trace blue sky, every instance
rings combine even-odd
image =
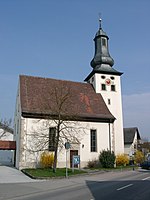
[[[77,81],[83,81],[91,71],[90,63],[94,54],[94,44],[93,39],[98,28],[99,13],[102,13],[102,27],[109,37],[109,51],[115,62],[114,68],[123,72],[122,79],[123,108],[124,116],[124,127],[130,127],[137,126],[142,137],[150,139],[150,47],[150,0],[56,0],[0,0],[0,67],[1,71],[0,76],[0,118],[13,118],[15,108],[15,104],[18,81],[19,74],[38,76]]]

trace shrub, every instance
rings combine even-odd
[[[116,157],[116,165],[119,166],[125,166],[129,164],[129,159],[127,155],[122,154],[118,154]]]
[[[144,162],[144,154],[140,151],[136,151],[134,158],[134,159],[137,164],[142,164],[140,163]]]
[[[88,161],[87,167],[90,168],[99,168],[100,166],[100,165],[99,161],[95,159],[95,160]]]
[[[40,160],[41,167],[46,168],[52,168],[54,160],[54,155],[51,153],[47,152],[43,152],[41,155]]]
[[[112,152],[109,150],[105,151],[107,150],[102,150],[104,151],[100,152],[99,160],[103,168],[114,168],[115,160],[116,157],[115,156],[114,152]]]

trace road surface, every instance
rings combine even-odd
[[[51,180],[34,182],[26,183],[16,183],[0,184],[0,200],[79,200],[123,200],[150,200],[150,171],[138,170],[140,171],[107,172],[93,175],[89,175],[77,177],[66,179],[55,179]]]

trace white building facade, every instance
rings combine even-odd
[[[124,152],[127,156],[132,157],[133,157],[138,149],[138,144],[142,143],[141,142],[141,139],[139,131],[137,127],[132,127],[130,128],[124,128]]]

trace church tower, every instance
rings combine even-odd
[[[114,61],[112,57],[111,57],[109,53],[108,42],[109,38],[105,32],[103,30],[101,24],[101,18],[100,20],[99,29],[96,34],[94,39],[95,45],[95,53],[94,57],[91,62],[91,66],[93,69],[91,73],[89,74],[85,80],[86,81],[91,84],[92,84],[94,88],[96,93],[100,93],[102,96],[108,108],[115,118],[116,119],[113,124],[109,124],[110,128],[111,138],[111,150],[115,152],[116,156],[119,153],[124,153],[123,125],[122,106],[121,86],[121,82],[120,80],[122,73],[116,70],[112,67],[114,65]]]

